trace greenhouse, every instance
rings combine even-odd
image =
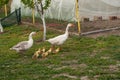
[[[90,20],[93,20],[94,16],[102,16],[104,20],[105,19],[108,19],[110,15],[111,16],[116,16],[120,17],[120,1],[118,0],[81,0],[77,1],[79,2],[79,14],[82,20],[83,17],[88,18],[90,18]],[[63,20],[73,21],[77,18],[75,17],[76,9],[75,11],[76,1],[74,0],[51,0],[51,4],[48,10],[46,11],[45,16],[46,17],[54,19]],[[22,14],[25,15],[30,15],[29,13],[33,10],[31,10],[23,5],[20,1],[21,0],[13,0],[12,4],[11,5],[11,12],[15,10],[17,8],[21,7],[22,9]],[[37,11],[36,14],[37,16]]]

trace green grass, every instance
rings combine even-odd
[[[120,78],[120,36],[114,36],[112,35],[105,38],[106,37],[100,37],[96,39],[84,37],[78,38],[80,37],[75,36],[71,36],[62,46],[62,50],[57,54],[50,54],[47,58],[43,59],[42,60],[40,56],[38,60],[34,60],[33,61],[32,56],[37,49],[38,51],[38,48],[46,47],[48,49],[51,45],[47,42],[41,42],[37,43],[36,41],[42,38],[42,32],[37,29],[33,27],[23,26],[14,26],[10,27],[6,27],[5,29],[5,33],[1,34],[0,35],[0,80],[79,80],[83,77],[87,76],[87,78],[91,80],[95,80],[96,78],[99,80],[119,80]],[[35,41],[34,45],[22,55],[19,54],[14,51],[11,51],[8,49],[17,43],[24,40],[27,40],[28,38],[29,33],[33,31],[37,31],[37,35],[33,37]],[[53,37],[62,34],[62,33],[57,32],[48,30],[47,34],[47,38]]]

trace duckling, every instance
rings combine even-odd
[[[52,52],[52,48],[51,47],[48,51],[48,53],[51,53]]]
[[[42,48],[42,53],[41,54],[45,52],[45,47]]]
[[[44,58],[49,55],[49,53],[53,52],[52,51],[52,48],[49,49],[49,50],[41,54],[42,58]]]
[[[49,52],[48,51],[41,54],[42,58],[46,58],[47,55],[48,57]]]
[[[54,53],[58,53],[60,51],[60,47],[59,47],[54,51],[52,52]]]
[[[32,59],[37,59],[40,53],[41,53],[41,49],[39,47],[38,51],[36,51],[32,57]]]
[[[39,55],[45,52],[45,48],[41,49],[39,47],[38,51],[36,51],[32,57],[32,59],[36,59],[40,56]]]

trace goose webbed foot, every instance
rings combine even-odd
[[[17,51],[17,53],[22,54],[24,54],[25,50],[19,50],[21,51]]]

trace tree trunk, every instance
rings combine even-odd
[[[47,40],[46,39],[46,25],[44,15],[42,17],[43,27],[44,31],[43,36],[43,41]]]
[[[46,25],[44,16],[44,12],[42,3],[42,1],[39,5],[37,0],[36,0],[35,3],[36,1],[35,5],[38,12],[39,13],[43,23],[43,30],[44,28],[43,37],[43,41],[47,40],[46,39]]]
[[[3,28],[0,22],[0,32],[3,32]]]

